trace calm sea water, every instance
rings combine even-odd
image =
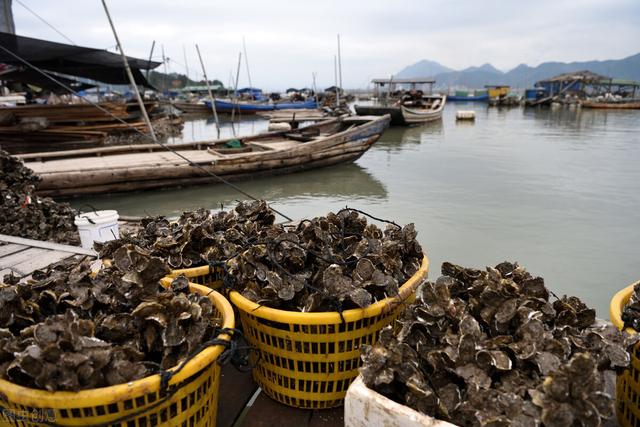
[[[617,290],[640,278],[640,111],[598,111],[561,108],[533,110],[488,108],[481,104],[451,104],[446,107],[442,122],[418,127],[389,129],[377,143],[355,163],[285,176],[238,183],[245,191],[272,202],[274,207],[297,219],[319,215],[348,205],[400,223],[414,222],[432,263],[431,278],[437,277],[441,263],[446,260],[467,266],[482,267],[506,260],[517,261],[533,273],[544,277],[548,286],[558,294],[577,295],[596,308],[599,316],[608,318],[608,301]],[[87,197],[71,201],[77,208],[87,203],[99,208],[110,208],[129,215],[176,215],[185,210],[203,206],[209,208],[232,205],[243,196],[220,184],[189,188]],[[173,142],[207,139],[215,135],[214,122],[201,119],[186,123],[183,137]],[[238,135],[266,130],[267,122],[256,118],[242,121]],[[455,123],[456,109],[474,109],[477,115],[476,123]],[[231,125],[223,124],[222,135],[232,135]]]

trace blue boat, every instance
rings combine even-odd
[[[314,109],[318,107],[318,105],[315,99],[298,102],[265,103],[252,103],[215,100],[216,112],[229,113],[233,111],[233,110],[249,114],[264,111],[269,111],[289,109]],[[204,101],[210,109],[211,107],[210,101]]]
[[[488,101],[489,97],[487,93],[482,95],[474,96],[461,96],[451,95],[447,96],[447,101],[460,102],[484,102]]]

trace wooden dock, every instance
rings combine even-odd
[[[17,237],[0,234],[0,280],[4,275],[12,273],[22,278],[30,275],[33,271],[44,268],[52,264],[77,255],[83,255],[96,256],[96,253],[92,250],[79,247]]]

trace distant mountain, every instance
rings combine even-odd
[[[406,67],[394,76],[394,78],[429,77],[444,73],[455,71],[453,69],[446,67],[442,65],[437,62],[428,60],[423,60],[416,63]]]
[[[533,68],[523,63],[505,73],[488,63],[478,67],[471,67],[458,71],[450,69],[434,61],[424,60],[405,68],[396,75],[396,77],[408,78],[413,77],[435,77],[437,87],[457,87],[480,88],[486,85],[505,84],[517,88],[531,87],[537,81],[564,73],[584,70],[588,70],[609,77],[635,80],[640,81],[640,53],[620,60],[591,61],[566,63],[560,62],[545,62]]]

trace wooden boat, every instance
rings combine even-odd
[[[406,124],[417,124],[429,122],[441,119],[443,110],[446,102],[447,96],[432,96],[430,97],[423,98],[423,101],[418,102],[404,103],[400,105],[402,115]]]
[[[283,102],[271,103],[249,102],[239,102],[231,101],[215,100],[215,104],[217,112],[226,113],[230,113],[235,110],[247,114],[253,114],[257,112],[266,111],[297,109],[315,109],[318,105],[314,99],[298,102]],[[205,103],[210,109],[210,101],[205,101]]]
[[[331,119],[292,131],[272,132],[236,139],[178,144],[170,146],[187,159],[208,171],[229,180],[258,178],[264,176],[288,173],[353,161],[367,151],[389,125],[390,116],[368,117],[351,116]],[[42,179],[37,189],[38,194],[57,196],[70,196],[84,194],[127,191],[216,182],[220,180],[156,144],[119,146],[30,154],[17,156]]]
[[[585,108],[600,109],[640,109],[640,102],[606,102],[588,101],[586,100],[581,102],[581,106]]]
[[[406,124],[402,115],[401,109],[396,105],[391,106],[371,105],[355,105],[354,107],[356,114],[366,116],[379,116],[388,115],[392,118],[390,124],[394,126],[404,125]]]
[[[199,103],[185,102],[175,101],[177,102],[173,102],[173,106],[178,109],[184,113],[193,113],[202,114],[211,113],[211,107],[204,103]]]

